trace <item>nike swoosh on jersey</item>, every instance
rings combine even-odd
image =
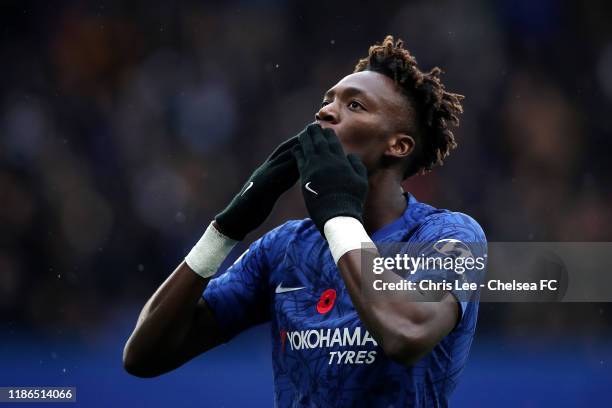
[[[318,193],[312,189],[311,189],[309,185],[312,183],[310,182],[309,182],[305,184],[305,189],[311,192],[316,195],[318,195]]]
[[[244,191],[241,194],[241,196],[245,194],[253,185],[254,183],[251,181]]]
[[[303,289],[305,289],[305,287],[282,287],[282,282],[276,287],[275,292],[277,294],[295,291]]]

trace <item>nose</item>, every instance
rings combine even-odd
[[[327,123],[334,124],[338,122],[338,114],[333,107],[334,103],[330,103],[321,107],[315,115],[316,121],[323,123]]]

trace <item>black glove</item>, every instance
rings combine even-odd
[[[280,144],[261,166],[257,168],[238,193],[224,210],[214,218],[221,232],[230,238],[241,241],[248,233],[262,224],[270,214],[277,199],[298,180],[299,175],[294,157],[291,148],[298,145],[298,137],[296,136]]]
[[[332,129],[323,129],[317,124],[311,124],[299,136],[299,145],[293,148],[301,179],[302,190],[306,206],[311,218],[323,236],[324,223],[335,216],[351,216],[362,222],[363,205],[366,198],[368,187],[367,170],[358,156],[350,154],[346,157],[337,137]]]

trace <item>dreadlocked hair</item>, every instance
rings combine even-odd
[[[442,165],[444,160],[457,145],[452,129],[459,126],[459,116],[463,111],[462,105],[463,95],[447,92],[440,78],[442,70],[436,66],[428,72],[422,72],[417,65],[417,61],[408,50],[403,48],[403,41],[399,38],[396,42],[393,36],[387,35],[382,43],[370,46],[368,56],[359,60],[353,72],[371,71],[377,72],[387,76],[395,81],[413,106],[414,114],[414,131],[417,135],[416,157],[411,161],[404,174],[404,179],[417,173],[424,174],[437,165]]]

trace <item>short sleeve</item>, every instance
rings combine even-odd
[[[222,274],[210,280],[202,296],[212,310],[219,325],[225,335],[225,341],[229,340],[241,332],[255,325],[268,321],[270,317],[268,286],[269,276],[271,266],[276,264],[275,260],[284,254],[286,247],[283,243],[283,237],[286,233],[285,224],[269,232],[256,241]]]
[[[416,281],[427,280],[433,282],[447,282],[453,287],[449,291],[455,296],[461,307],[461,320],[465,315],[471,302],[479,302],[480,285],[484,280],[487,256],[487,245],[484,233],[479,224],[472,218],[462,213],[454,212],[444,212],[429,216],[411,238],[405,250],[411,254],[422,257],[424,261],[430,263],[410,276],[410,280]],[[460,289],[467,287],[466,284],[475,284],[476,290]]]

